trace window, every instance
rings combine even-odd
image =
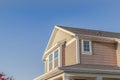
[[[54,52],[54,59],[58,58],[58,50]]]
[[[52,64],[53,66],[52,61],[53,55],[51,53],[49,56],[49,72],[52,68]]]
[[[53,54],[49,55],[49,63],[52,62],[52,55]]]
[[[82,40],[82,54],[92,54],[91,41],[89,40]]]
[[[54,68],[58,67],[58,55],[59,57],[58,49],[54,51],[48,56],[48,65],[45,66],[49,66],[49,67],[48,71],[52,70]]]
[[[85,41],[83,42],[84,46],[83,44],[84,48],[85,53],[86,51],[89,52],[90,50],[90,48],[89,41]]]
[[[54,53],[54,68],[58,66],[58,51],[57,49]]]

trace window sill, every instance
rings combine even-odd
[[[92,55],[92,52],[82,52],[83,55]]]

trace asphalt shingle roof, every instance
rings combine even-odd
[[[63,26],[57,25],[58,26],[73,33],[76,34],[90,35],[95,36],[105,37],[116,38],[120,38],[120,33],[112,32],[105,31],[95,30],[88,29],[76,28]]]

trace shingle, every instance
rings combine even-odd
[[[116,38],[120,38],[120,33],[110,32],[106,31],[94,30],[88,29],[76,28],[63,26],[57,25],[60,27],[73,33],[76,34],[90,35],[95,36],[105,37]]]

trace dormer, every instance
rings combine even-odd
[[[43,60],[45,63],[45,72],[49,72],[53,70],[58,67],[63,66],[65,62],[64,62],[62,57],[64,52],[65,51],[63,51],[65,46],[67,42],[71,41],[74,37],[75,35],[72,33],[63,29],[63,28],[56,26],[55,27],[53,31],[49,41],[47,47],[43,56]]]

